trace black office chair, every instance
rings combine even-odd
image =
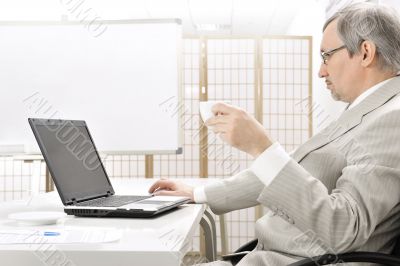
[[[375,263],[384,265],[389,266],[400,266],[400,236],[399,236],[395,247],[391,255],[374,252],[354,252],[338,254],[337,255],[331,254],[327,254],[310,258],[304,259],[300,261],[293,263],[287,266],[314,266],[335,264],[339,263],[360,262],[364,262]],[[235,253],[246,251],[251,251],[257,246],[258,240],[256,239],[249,242],[238,249]],[[230,259],[233,265],[236,265],[245,255],[244,253],[243,255],[231,258]]]
[[[339,263],[356,262],[362,262],[375,263],[384,265],[389,266],[400,266],[400,235],[397,239],[396,245],[391,255],[381,253],[373,252],[354,252],[338,254],[339,255],[327,254],[311,258],[304,259],[300,261],[291,264],[288,266],[306,266],[327,265]]]
[[[238,253],[233,256],[229,256],[222,255],[222,259],[228,261],[229,261],[233,264],[231,265],[236,265],[241,259],[251,251],[255,249],[258,243],[258,239],[255,239],[243,245],[233,253]]]

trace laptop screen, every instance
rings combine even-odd
[[[56,186],[64,204],[71,202],[72,199],[81,200],[107,194],[107,191],[114,192],[108,178],[84,121],[77,121],[33,119],[30,122],[40,147]]]

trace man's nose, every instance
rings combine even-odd
[[[321,78],[327,77],[328,75],[327,68],[326,70],[326,65],[323,63],[322,62],[319,70],[318,75]]]

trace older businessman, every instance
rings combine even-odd
[[[321,44],[321,64],[318,76],[324,79],[334,99],[349,103],[347,110],[334,122],[301,146],[290,157],[278,143],[273,141],[262,126],[256,120],[241,109],[220,103],[213,106],[213,113],[220,113],[206,123],[229,144],[252,155],[256,159],[250,168],[230,178],[218,181],[207,186],[194,188],[171,180],[159,180],[150,188],[150,192],[167,195],[187,195],[197,202],[207,202],[213,211],[218,214],[261,204],[268,208],[268,212],[256,222],[256,233],[259,243],[255,249],[241,260],[238,265],[286,265],[303,258],[322,254],[326,252],[375,251],[390,253],[394,245],[394,240],[400,232],[400,79],[397,75],[400,69],[400,28],[399,15],[390,9],[372,4],[354,4],[340,11],[327,21],[323,28],[323,38]],[[232,265],[226,261],[216,261],[211,265]]]

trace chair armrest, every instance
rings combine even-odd
[[[338,263],[355,262],[365,262],[376,263],[385,265],[390,266],[396,266],[400,265],[400,258],[395,256],[381,253],[367,252],[353,252],[349,253],[345,253],[336,255],[332,254],[327,254],[310,258],[304,259],[300,261],[293,263],[287,266],[307,266],[326,265]]]
[[[234,253],[236,253],[246,251],[251,251],[255,249],[258,243],[258,239],[253,239],[255,240],[252,240],[243,245],[237,249]]]
[[[245,244],[236,250],[234,253],[230,254],[222,255],[222,259],[228,261],[229,261],[234,265],[238,264],[239,261],[246,255],[256,248],[256,247],[258,243],[258,239],[255,239]]]

